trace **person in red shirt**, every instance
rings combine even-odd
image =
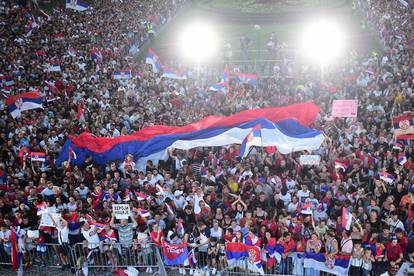
[[[390,269],[389,273],[392,275],[396,275],[395,274],[398,270],[403,259],[403,251],[398,241],[397,237],[394,236],[390,244],[387,244],[386,249],[386,256],[387,258],[390,263]]]
[[[404,253],[406,251],[408,244],[408,239],[404,234],[403,230],[401,228],[397,228],[395,231],[396,238],[398,239],[398,243],[401,247]]]
[[[164,238],[162,230],[160,229],[158,224],[156,223],[153,224],[153,229],[151,233],[150,234],[151,239],[154,243],[157,246],[161,246]]]

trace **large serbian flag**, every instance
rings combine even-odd
[[[163,246],[164,259],[164,263],[167,265],[189,265],[187,244],[183,243],[179,245],[171,244],[164,242],[163,241],[162,248]]]
[[[414,139],[414,121],[413,117],[414,117],[412,113],[407,113],[393,118],[394,131],[394,135],[397,140],[409,140]]]
[[[55,165],[59,166],[68,159],[70,148],[76,153],[77,159],[73,163],[82,164],[87,156],[91,156],[96,163],[101,164],[116,160],[124,160],[127,154],[133,155],[137,168],[145,167],[147,160],[159,161],[168,158],[168,149],[172,148],[186,150],[198,147],[214,147],[235,144],[241,144],[245,138],[257,125],[261,126],[262,147],[276,146],[281,154],[288,154],[297,151],[318,149],[324,139],[322,132],[306,127],[314,121],[319,111],[319,107],[311,103],[302,103],[284,107],[268,108],[248,110],[229,116],[211,116],[189,125],[183,126],[155,126],[147,127],[130,135],[113,138],[96,137],[89,133],[85,132],[76,137],[70,136],[62,148]]]
[[[228,265],[231,267],[239,267],[243,268],[247,267],[251,271],[255,273],[264,274],[264,271],[262,266],[261,259],[260,248],[256,246],[251,246],[241,243],[228,243],[226,246],[226,253]]]
[[[8,97],[5,102],[8,107],[8,110],[13,118],[20,117],[22,111],[30,110],[32,109],[43,108],[42,104],[44,100],[43,96],[38,92],[33,91],[35,92],[29,92],[16,95]]]
[[[348,275],[348,269],[350,260],[350,256],[340,255],[336,255],[335,260],[334,267],[332,268],[328,267],[325,263],[326,259],[324,254],[322,253],[305,253],[304,258],[304,268],[312,268],[316,270],[322,271],[336,275]]]

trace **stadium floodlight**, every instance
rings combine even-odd
[[[218,42],[216,34],[213,28],[207,24],[199,22],[194,22],[196,23],[191,24],[188,28],[184,29],[180,37],[179,44],[180,49],[183,56],[199,63],[212,57],[216,52],[218,48]]]
[[[343,31],[337,23],[327,20],[319,20],[312,23],[307,26],[302,37],[301,46],[302,53],[312,60],[316,61],[322,65],[325,65],[334,59],[340,56],[344,49],[345,39],[345,35]]]

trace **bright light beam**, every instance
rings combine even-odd
[[[201,23],[195,23],[183,31],[180,37],[179,44],[180,49],[183,56],[198,62],[198,63],[207,59],[213,56],[216,52],[218,47],[216,34],[211,26]]]
[[[336,58],[340,56],[344,49],[345,37],[344,33],[338,25],[334,22],[320,20],[316,22],[311,24],[305,28],[305,31],[302,37],[301,45],[302,51],[307,57],[322,64],[326,64]]]

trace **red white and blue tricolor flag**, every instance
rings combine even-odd
[[[339,161],[335,161],[335,169],[342,169],[344,171],[346,171],[347,167],[348,169],[348,165],[346,165],[346,164]]]
[[[44,100],[43,96],[38,92],[34,91],[33,92],[29,92],[16,95],[8,97],[5,102],[8,107],[8,110],[10,114],[13,118],[19,117],[21,116],[21,112],[24,111],[33,109],[42,108],[43,110],[43,106],[42,104]]]
[[[341,255],[336,255],[335,258],[334,267],[332,268],[328,267],[325,263],[326,259],[324,253],[311,253],[309,252],[304,254],[304,268],[312,268],[316,270],[327,272],[336,275],[348,275],[348,270],[351,256]]]
[[[165,66],[163,66],[163,72],[162,77],[167,78],[179,80],[186,80],[187,78],[186,74],[184,74],[176,70],[169,68]]]
[[[44,162],[46,161],[46,153],[44,152],[31,152],[30,154],[32,163],[33,161]]]
[[[248,270],[252,272],[260,274],[265,274],[262,266],[261,259],[260,248],[256,246],[251,246],[241,243],[226,243],[226,254],[229,267],[238,267],[245,268],[246,262],[248,266]],[[247,258],[247,262],[246,261]]]
[[[159,73],[162,69],[163,66],[162,65],[160,61],[158,56],[155,53],[152,48],[149,48],[147,52],[146,61],[146,63],[152,65],[153,72],[155,73]]]
[[[234,75],[233,79],[238,82],[239,82],[251,85],[251,86],[255,87],[257,84],[258,77],[257,74],[248,73],[236,72],[232,75]]]
[[[400,166],[403,166],[407,161],[407,156],[406,158],[405,153],[401,153],[398,157],[398,160],[397,161]]]
[[[188,244],[184,243],[178,245],[172,244],[165,242],[163,242],[162,247],[163,247],[164,257],[164,263],[167,265],[189,265],[189,258],[188,260],[189,255],[187,245]]]
[[[11,247],[12,245],[11,251],[12,267],[13,271],[17,271],[20,267],[21,269],[22,261],[22,253],[19,252],[19,237],[14,227],[11,227]]]
[[[0,75],[0,84],[3,86],[10,86],[14,85],[14,83],[13,78],[9,75]]]
[[[214,84],[209,87],[208,91],[219,92],[217,91],[226,92],[224,93],[228,92],[230,76],[230,71],[228,65],[226,65],[224,69],[224,71],[221,77],[220,81]]]
[[[145,163],[149,160],[166,160],[168,156],[168,148],[172,147],[177,149],[186,150],[199,147],[218,147],[233,144],[241,144],[246,137],[259,124],[261,128],[261,135],[263,142],[263,147],[276,146],[280,153],[287,154],[297,151],[318,149],[325,138],[320,131],[306,127],[314,121],[319,111],[319,107],[311,103],[302,103],[284,107],[273,107],[260,109],[248,110],[229,116],[209,116],[197,122],[184,126],[152,126],[144,128],[132,134],[113,138],[94,137],[91,133],[85,132],[78,136],[70,136],[64,144],[56,161],[56,166],[61,166],[64,161],[68,160],[70,148],[77,154],[77,159],[72,163],[80,165],[84,163],[85,159],[90,155],[97,164],[105,164],[111,161],[123,160],[127,154],[132,154],[137,168],[145,169]]]
[[[113,72],[113,78],[117,80],[120,80],[127,79],[131,78],[131,71],[129,70],[117,70]]]
[[[88,9],[89,7],[90,6],[86,3],[80,0],[66,0],[66,8],[68,9],[72,9],[78,11],[84,11]]]
[[[389,183],[393,183],[395,181],[395,177],[391,174],[385,171],[381,172],[379,172],[380,179],[384,181],[385,182]]]
[[[352,214],[346,209],[348,208],[342,207],[342,229],[349,230],[350,230],[352,221]]]
[[[255,126],[252,130],[243,140],[240,150],[240,155],[242,158],[246,157],[249,153],[250,147],[255,146],[261,147],[263,145],[263,141],[261,132],[261,128],[260,124]]]
[[[47,212],[47,203],[43,201],[44,202],[38,203],[36,204],[37,212],[38,217],[39,215],[43,215],[42,214]]]

